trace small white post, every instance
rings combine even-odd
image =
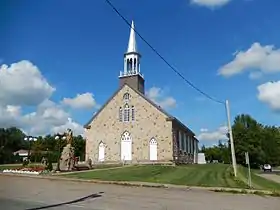
[[[232,161],[233,169],[235,178],[237,175],[237,171],[236,160],[234,144],[232,130],[230,119],[230,113],[229,102],[230,101],[226,100],[226,109],[227,115],[228,129],[230,141]]]

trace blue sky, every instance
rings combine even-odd
[[[217,74],[220,69],[235,59],[236,54],[240,51],[247,51],[255,43],[259,43],[261,47],[273,45],[276,52],[280,47],[279,11],[280,5],[279,0],[219,0],[227,3],[218,7],[208,7],[207,0],[195,0],[203,4],[196,4],[186,0],[166,1],[148,1],[110,0],[126,18],[135,22],[136,30],[173,65],[188,79],[204,91],[221,100],[230,99],[232,118],[239,113],[248,113],[261,122],[272,125],[280,125],[280,116],[277,112],[278,107],[272,99],[271,94],[280,94],[274,91],[267,97],[258,98],[258,86],[267,82],[280,80],[280,67],[269,68],[267,63],[269,59],[255,65],[246,63],[235,63],[234,67],[238,66],[242,73],[226,77]],[[0,63],[10,65],[26,59],[36,65],[49,84],[56,89],[51,96],[51,100],[56,103],[66,97],[72,98],[79,94],[87,92],[93,93],[95,101],[99,104],[103,104],[118,87],[118,75],[123,66],[123,54],[128,46],[129,28],[117,14],[102,0],[86,0],[82,1],[72,0],[27,1],[1,0],[0,7],[1,31],[0,36]],[[176,101],[176,107],[168,111],[175,115],[199,134],[201,128],[206,128],[213,131],[224,125],[226,121],[224,106],[208,100],[191,88],[179,77],[137,36],[138,49],[142,55],[141,70],[145,76],[147,89],[155,87],[161,88],[163,96],[173,97]],[[83,124],[88,121],[95,109],[76,110],[67,108],[73,118],[78,124]],[[260,70],[266,73],[254,79],[249,78],[250,70]],[[36,110],[36,106],[22,106],[22,115]]]

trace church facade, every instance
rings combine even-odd
[[[118,162],[133,163],[173,162],[178,163],[197,163],[198,142],[193,132],[176,118],[167,113],[159,106],[145,96],[145,81],[143,75],[140,71],[140,62],[141,56],[137,50],[133,21],[132,23],[127,51],[124,56],[124,71],[120,72],[119,81],[119,88],[89,121],[85,126],[86,150],[86,160],[90,159],[94,163],[114,163]]]

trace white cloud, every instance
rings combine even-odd
[[[29,61],[24,60],[17,63],[13,63],[10,67],[4,64],[0,67],[0,104],[5,105],[11,104],[14,105],[36,105],[40,103],[47,98],[49,98],[56,89],[50,85],[40,72],[38,68]]]
[[[164,92],[161,88],[155,87],[151,87],[146,93],[147,97],[157,104],[163,108],[168,109],[176,107],[176,101],[173,97],[169,96],[165,96]]]
[[[262,84],[257,87],[258,91],[258,99],[263,102],[269,105],[273,110],[280,111],[280,80],[276,82],[269,82]]]
[[[228,77],[238,74],[240,74],[246,71],[254,70],[258,70],[259,74],[266,73],[273,73],[280,72],[280,49],[275,49],[274,45],[269,45],[263,46],[259,43],[254,43],[248,50],[244,51],[240,51],[236,53],[235,57],[232,61],[225,65],[221,67],[218,71],[219,74],[223,76]],[[251,78],[258,74],[254,71],[254,75],[250,75]]]
[[[62,102],[64,104],[76,109],[90,109],[95,107],[97,108],[98,106],[96,102],[92,93],[86,92],[88,93],[81,94],[77,94],[75,98],[64,98]]]
[[[73,130],[74,134],[78,135],[79,134],[83,135],[84,131],[84,130],[83,126],[82,126],[76,122],[75,122],[70,118],[68,118],[67,122],[65,124],[58,126],[56,126],[51,129],[51,133],[62,133],[66,131],[66,129],[68,129],[69,128]]]
[[[208,132],[208,129],[206,128],[202,128],[201,127],[200,132]]]
[[[52,134],[65,131],[67,128],[71,128],[75,135],[83,134],[84,130],[80,124],[72,120],[70,113],[67,112],[62,105],[49,99],[55,90],[48,82],[46,78],[44,78],[39,69],[29,61],[24,60],[13,64],[9,67],[6,65],[2,65],[0,69],[0,126],[5,128],[15,126],[23,130],[30,135],[41,135]],[[79,101],[86,107],[94,104],[96,105],[95,101],[90,93],[80,95],[71,101],[70,106],[79,107]],[[28,113],[24,113],[26,107],[36,109],[32,112]]]
[[[261,78],[263,75],[263,73],[261,72],[252,72],[249,74],[249,78],[253,80]]]
[[[226,140],[228,139],[226,135],[228,130],[227,126],[223,126],[214,131],[208,131],[208,129],[201,129],[201,132],[197,137],[199,141],[213,141]]]
[[[200,6],[204,6],[210,8],[220,7],[225,5],[229,3],[232,0],[190,0],[191,4],[195,4]]]
[[[21,108],[18,106],[14,106],[10,105],[2,106],[0,104],[0,127],[8,127],[12,125],[16,126],[20,126],[20,122],[18,120],[19,115],[20,117],[21,112]]]

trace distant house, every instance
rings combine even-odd
[[[94,162],[114,162],[139,163],[168,162],[191,163],[197,163],[198,141],[195,137],[194,132],[176,118],[166,112],[146,96],[144,90],[144,78],[142,73],[140,73],[140,60],[141,56],[137,50],[133,22],[132,24],[127,52],[124,54],[124,72],[121,72],[119,79],[120,86],[112,96],[89,121],[84,127],[86,128],[85,134],[86,140],[86,160],[90,159]]]
[[[20,157],[28,157],[28,154],[29,150],[27,150],[21,149],[17,151],[12,154],[16,155],[18,154]],[[50,151],[36,151],[30,150],[30,155],[32,154],[36,154],[34,153],[39,154],[46,154]]]
[[[18,155],[17,154],[21,157],[28,157],[28,150],[24,150],[23,149],[19,150],[13,153],[14,155]]]

